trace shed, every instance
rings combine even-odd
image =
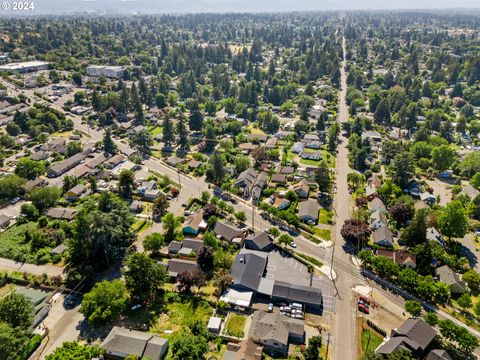
[[[207,327],[208,332],[215,334],[219,334],[220,332],[222,320],[220,317],[211,316],[213,317],[210,317]]]

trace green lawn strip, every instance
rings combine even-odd
[[[329,229],[324,229],[315,227],[314,230],[314,234],[322,239],[327,240],[331,240],[331,230]]]
[[[321,208],[319,212],[318,222],[322,224],[329,225],[331,225],[332,221],[332,217],[333,215],[332,211]]]
[[[323,263],[315,258],[305,254],[297,252],[296,254],[302,258],[315,265],[319,267],[320,267],[324,264]]]
[[[383,339],[379,337],[376,333],[368,329],[362,328],[361,334],[362,352],[365,354],[367,350],[373,352],[383,341]]]
[[[244,334],[244,329],[246,320],[246,316],[230,313],[227,318],[226,324],[225,327],[225,333],[228,335],[234,336],[239,338],[243,338]]]

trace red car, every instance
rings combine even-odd
[[[369,314],[369,308],[366,306],[362,304],[358,304],[358,311],[363,312],[361,313]]]
[[[367,298],[363,296],[361,296],[360,295],[359,300],[364,302],[365,303],[369,304],[370,306],[370,300]]]

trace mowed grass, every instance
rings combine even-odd
[[[327,240],[331,240],[331,230],[329,229],[314,228],[314,234],[322,239]]]
[[[302,258],[317,266],[321,267],[323,264],[322,262],[311,256],[302,253],[298,253],[297,251],[297,255]]]
[[[226,324],[225,327],[225,333],[228,335],[234,336],[239,338],[243,338],[244,334],[244,329],[246,320],[245,316],[232,313],[230,313],[227,318]]]
[[[329,225],[332,223],[332,219],[333,215],[332,211],[321,208],[319,212],[318,222],[322,224]]]
[[[213,314],[213,308],[206,301],[192,297],[166,304],[156,323],[152,327],[150,331],[166,336],[172,335],[179,331],[190,329],[197,321],[201,322],[203,326],[207,325],[209,317]]]
[[[153,137],[157,136],[158,135],[162,134],[162,129],[163,131],[162,127],[158,126],[155,127],[150,129],[150,132]]]
[[[368,352],[372,352],[382,343],[383,339],[378,336],[377,334],[370,330],[366,329],[363,328],[361,332],[362,353],[365,354],[368,350]]]

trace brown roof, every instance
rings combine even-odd
[[[405,265],[411,263],[413,263],[416,267],[416,256],[411,253],[407,251],[403,250],[396,251],[383,249],[379,249],[375,252],[377,256],[383,256],[388,258],[400,265]]]
[[[168,271],[169,275],[174,277],[178,275],[178,273],[186,271],[191,272],[195,271],[199,269],[199,266],[196,261],[179,259],[171,259],[168,264]]]

